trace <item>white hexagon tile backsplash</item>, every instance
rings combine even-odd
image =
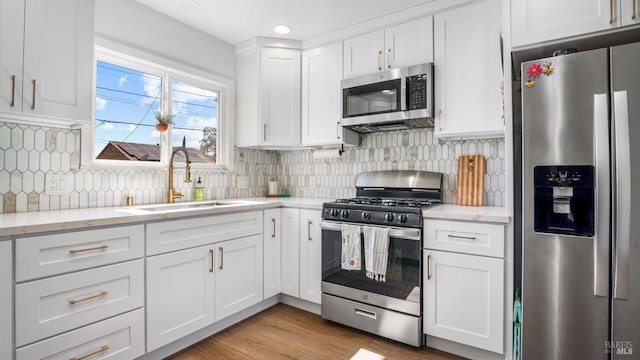
[[[483,154],[487,160],[484,201],[486,205],[504,206],[506,202],[505,157],[505,139],[491,139],[441,142],[434,138],[432,128],[370,134],[361,136],[361,146],[346,149],[341,157],[319,159],[313,158],[313,150],[269,151],[250,149],[235,149],[234,170],[229,172],[192,170],[192,179],[202,178],[205,185],[205,199],[220,199],[263,196],[267,191],[268,181],[279,180],[281,192],[293,195],[328,199],[355,196],[355,175],[363,171],[396,169],[437,171],[445,174],[445,203],[455,203],[457,157],[466,154]],[[80,164],[80,131],[76,130],[24,125],[0,121],[0,213],[112,206],[124,206],[125,197],[131,195],[137,204],[161,203],[165,201],[167,182],[167,170],[99,169],[81,169]],[[44,195],[45,177],[51,174],[72,174],[73,183],[70,195]],[[191,200],[193,184],[183,184],[184,171],[178,168],[175,172],[175,189],[186,195],[185,201]],[[239,177],[244,177],[245,186],[241,189],[236,186]]]

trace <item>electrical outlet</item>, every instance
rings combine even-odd
[[[45,174],[45,195],[69,195],[73,187],[73,175],[66,175]]]

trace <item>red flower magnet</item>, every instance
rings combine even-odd
[[[537,64],[533,64],[528,67],[527,72],[528,76],[534,78],[538,76],[542,73],[542,66],[536,63]]]

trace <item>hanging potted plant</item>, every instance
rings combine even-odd
[[[156,110],[155,115],[157,122],[155,126],[156,130],[160,132],[163,132],[167,130],[169,125],[173,123],[172,119],[172,115],[163,114],[162,112]]]

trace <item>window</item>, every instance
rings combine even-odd
[[[225,119],[225,113],[221,106],[228,95],[230,86],[228,82],[211,80],[202,76],[156,64],[104,49],[96,48],[96,82],[95,119],[92,130],[86,132],[92,134],[91,162],[94,166],[111,165],[121,166],[152,167],[166,166],[174,148],[184,145],[188,150],[193,166],[227,169],[230,164],[230,124]],[[172,117],[172,124],[166,132],[156,128],[156,113]],[[174,162],[185,161],[181,156],[176,156]],[[83,147],[85,154],[88,149]]]

